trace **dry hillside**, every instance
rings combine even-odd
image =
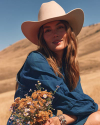
[[[81,32],[78,37],[79,42],[78,43],[78,57],[80,66],[81,80],[82,85],[84,92],[92,97],[95,101],[95,102],[100,103],[99,95],[100,95],[100,53],[100,22],[99,24],[83,27]],[[0,119],[0,123],[2,123],[2,125],[6,125],[6,121],[9,115],[9,113],[8,111],[10,106],[13,101],[13,99],[14,91],[10,91],[15,89],[16,75],[19,69],[20,69],[24,62],[29,52],[33,51],[33,50],[37,49],[37,46],[33,44],[26,39],[23,39],[8,47],[1,51],[0,52],[0,94],[0,113],[1,111]]]

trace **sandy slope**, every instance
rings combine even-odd
[[[92,25],[87,27],[83,27],[83,28],[79,36],[78,37],[79,40],[78,45],[78,57],[80,66],[81,80],[83,91],[90,96],[96,101],[94,102],[100,103],[99,94],[100,96],[100,24],[95,24],[97,25]],[[21,40],[12,45],[0,52],[0,93],[0,123],[3,125],[5,125],[8,118],[10,114],[9,111],[8,112],[10,106],[13,101],[13,99],[14,91],[10,91],[15,89],[15,85],[16,81],[15,77],[18,71],[23,64],[29,52],[33,51],[33,50],[37,49],[37,47],[26,39],[22,39],[24,40]]]
[[[89,96],[93,98],[96,103],[100,103],[100,70],[99,70],[95,72],[92,72],[88,74],[81,75],[81,81],[84,92],[85,93],[89,95]]]
[[[10,115],[10,110],[9,112],[10,107],[13,102],[13,97],[14,99],[13,94],[14,96],[14,91],[11,91],[7,92],[0,94],[0,125],[6,125],[7,121],[7,119],[8,119]]]

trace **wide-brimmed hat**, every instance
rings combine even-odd
[[[77,36],[81,30],[83,25],[84,19],[84,14],[83,10],[82,10],[79,8],[73,10],[67,13],[65,13],[64,9],[57,3],[54,1],[49,1],[51,2],[44,3],[41,5],[38,16],[38,21],[27,21],[22,23],[21,28],[23,33],[27,39],[28,39],[35,44],[38,45],[38,36],[39,28],[43,25],[49,22],[59,20],[63,20],[67,21],[73,30],[76,35]]]

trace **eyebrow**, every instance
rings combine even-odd
[[[50,26],[43,26],[43,28],[50,28]],[[60,22],[59,21],[56,25],[56,26],[60,24],[64,24]]]

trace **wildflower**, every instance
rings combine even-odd
[[[46,100],[45,99],[41,99],[42,104],[43,103],[46,103]]]
[[[30,114],[26,112],[25,111],[24,116],[28,116]]]
[[[28,92],[27,94],[24,94],[24,96],[28,96]]]
[[[47,98],[47,95],[45,94],[44,93],[43,98]]]
[[[29,112],[30,110],[30,108],[25,108],[25,112]]]
[[[43,106],[43,104],[40,100],[39,102],[40,106]]]
[[[36,109],[32,108],[31,107],[30,113],[33,113],[31,114],[35,113]]]
[[[10,111],[12,112],[13,110],[13,106],[11,106],[9,110]]]
[[[9,118],[12,120],[15,118],[12,116]]]
[[[58,85],[55,87],[60,88],[60,86]]]
[[[30,89],[29,92],[32,92],[32,89]]]
[[[31,102],[26,103],[29,105],[31,105]]]
[[[22,124],[24,120],[22,118],[21,120]]]
[[[51,100],[50,102],[49,100],[46,104],[47,107],[49,104],[52,104]]]
[[[40,81],[38,84],[39,85],[41,85]]]
[[[36,99],[37,98],[37,94],[34,93],[30,96],[34,99]]]
[[[16,107],[16,103],[14,102],[12,105],[12,107]]]
[[[52,104],[52,101],[48,101],[49,104]]]
[[[22,125],[22,123],[17,124],[20,125]]]
[[[15,100],[16,103],[18,103],[20,99],[20,97],[17,97]]]
[[[16,122],[19,123],[19,119],[16,119]]]
[[[52,100],[53,99],[56,97],[52,96]]]
[[[28,121],[28,124],[30,124],[30,121]]]
[[[21,102],[19,105],[18,109],[24,108],[25,104],[24,102]]]
[[[46,105],[47,106],[50,104],[47,102]]]
[[[51,98],[52,98],[52,95],[48,94],[48,97]]]
[[[36,86],[37,90],[34,90],[34,91],[31,96],[28,96],[28,93],[24,95],[26,97],[21,99],[20,98],[16,98],[14,103],[11,105],[10,110],[11,111],[12,109],[12,116],[9,118],[15,122],[13,122],[14,124],[12,125],[24,125],[22,124],[27,123],[27,125],[31,125],[44,124],[49,117],[52,117],[52,110],[51,112],[52,106],[52,99],[55,97],[51,96],[54,94],[51,92],[47,92],[47,90],[41,91],[44,89],[41,86],[41,84],[38,80],[38,84],[36,84]],[[31,89],[30,88],[29,92],[33,91]]]

